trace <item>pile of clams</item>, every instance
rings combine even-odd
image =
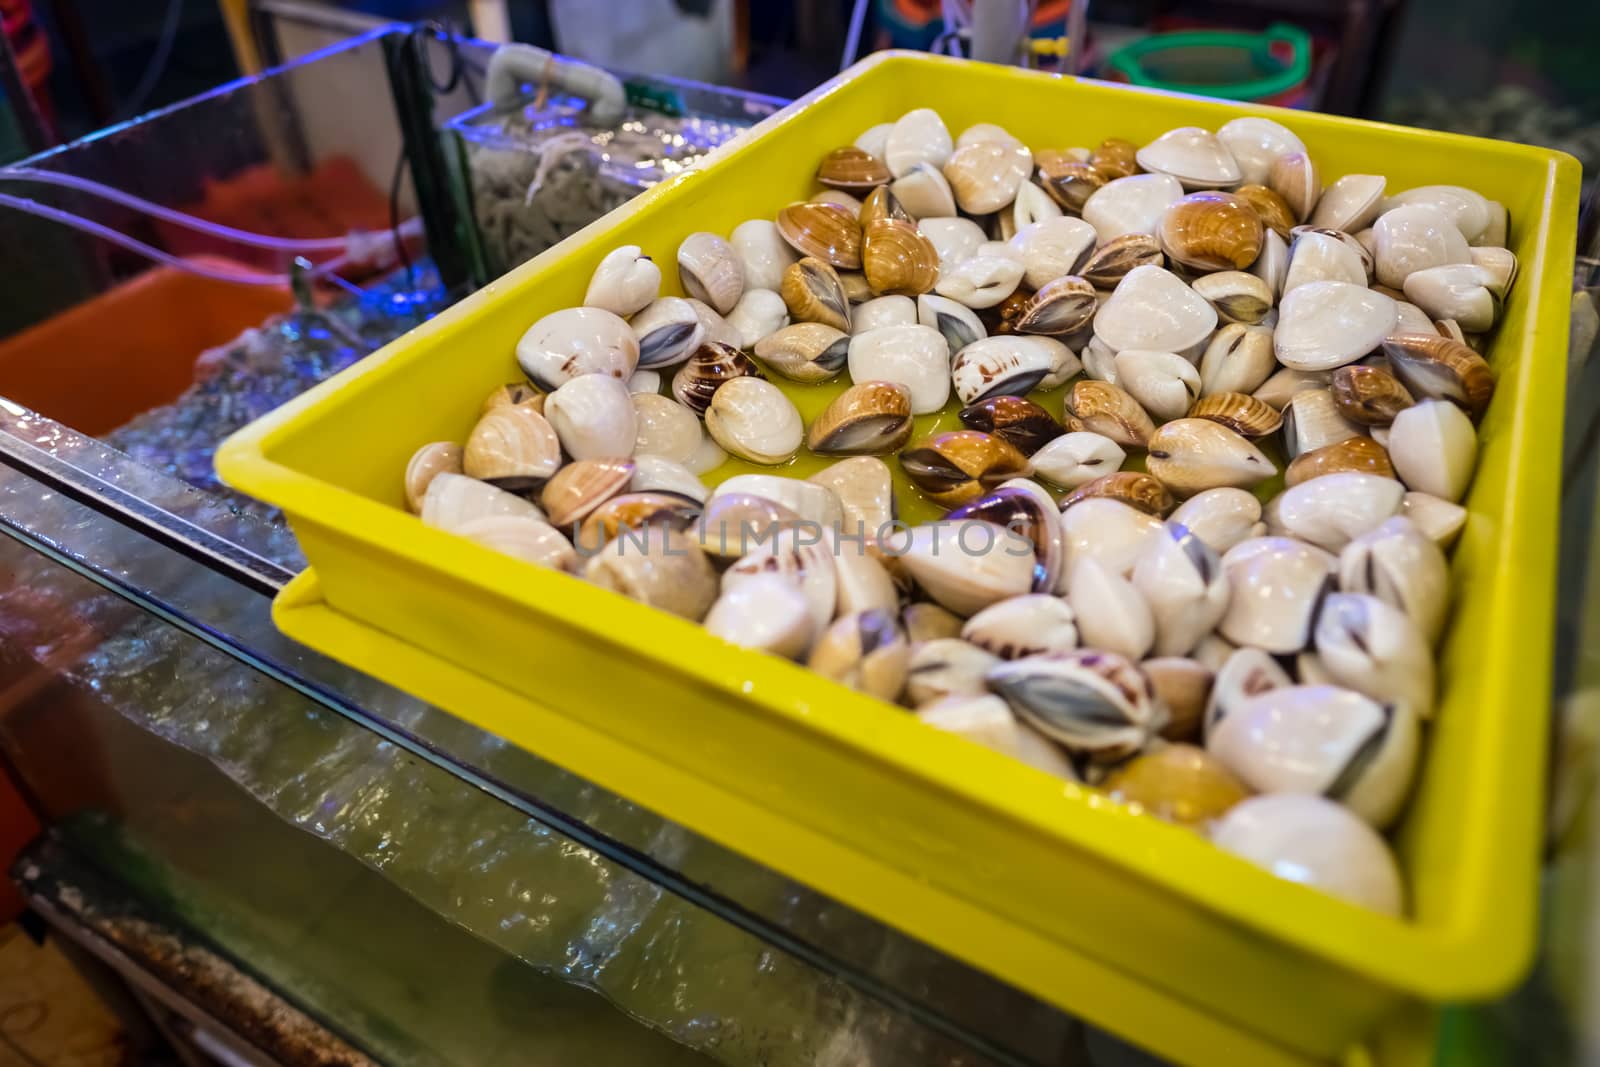
[[[1457,185],[1392,190],[1381,174],[1325,175],[1295,133],[1269,118],[1239,118],[1216,130],[1176,128],[1141,146],[1111,138],[1093,147],[1026,146],[998,125],[978,124],[956,135],[927,108],[873,128],[818,161],[816,196],[720,234],[691,232],[676,249],[617,248],[597,266],[582,304],[533,322],[515,348],[525,380],[495,390],[466,441],[424,445],[405,472],[405,499],[425,522],[700,623],[726,641],[792,659],[943,729],[1202,833],[1258,865],[1385,913],[1404,911],[1402,881],[1384,836],[1404,808],[1436,701],[1435,650],[1450,614],[1447,553],[1459,530],[1495,374],[1481,354],[1517,272],[1503,206]],[[897,521],[896,485],[944,513],[914,526]],[[769,473],[719,473],[730,454]],[[823,389],[808,421],[790,397]],[[665,271],[686,295],[663,292]]]

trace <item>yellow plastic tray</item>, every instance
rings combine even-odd
[[[284,508],[314,569],[281,594],[275,616],[285,632],[1163,1055],[1191,1063],[1302,1064],[1344,1057],[1410,1003],[1494,996],[1517,979],[1531,952],[1543,787],[1565,344],[1579,171],[1570,156],[1522,146],[1193,98],[922,56],[883,54],[866,61],[750,131],[708,168],[663,184],[229,440],[217,467],[230,484]],[[727,231],[814,191],[810,173],[823,152],[917,105],[937,108],[952,128],[996,120],[1035,147],[1092,144],[1111,134],[1142,142],[1175,125],[1217,126],[1242,113],[1273,114],[1299,132],[1329,179],[1348,171],[1384,171],[1394,187],[1461,181],[1508,205],[1521,270],[1490,357],[1500,377],[1452,570],[1456,609],[1442,659],[1443,698],[1422,776],[1398,840],[1412,901],[1407,920],[1383,917],[1276,878],[1216,850],[1204,840],[940,732],[781,660],[732,648],[692,625],[565,576],[529,567],[424,525],[401,508],[401,472],[412,451],[427,440],[464,439],[487,391],[517,375],[512,346],[535,317],[579,302],[591,271],[610,248],[634,242],[666,264],[687,231]]]

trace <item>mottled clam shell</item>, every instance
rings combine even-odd
[[[1084,500],[1100,497],[1118,500],[1148,514],[1162,517],[1174,509],[1175,502],[1171,494],[1157,479],[1143,472],[1120,471],[1101,476],[1079,486],[1060,500],[1060,509],[1065,510]]]
[[[1078,273],[1100,289],[1113,289],[1134,269],[1145,266],[1161,267],[1163,256],[1158,240],[1150,234],[1134,233],[1114,238],[1101,244],[1090,253]]]
[[[525,405],[496,407],[480,418],[470,433],[462,454],[462,469],[465,474],[512,492],[525,492],[537,487],[557,471],[561,462],[561,444],[555,430],[546,418]]]
[[[837,455],[881,455],[896,451],[908,441],[912,430],[911,396],[905,386],[893,382],[865,381],[853,385],[833,400],[813,421],[806,435],[806,446],[815,453]]]
[[[704,416],[715,394],[724,383],[743,376],[764,378],[755,362],[737,348],[714,342],[706,342],[679,368],[672,380],[671,391],[677,401],[697,415]]]
[[[1232,191],[1234,195],[1251,206],[1264,226],[1287,241],[1297,221],[1287,203],[1278,193],[1261,184],[1245,184]]]
[[[1065,431],[1059,421],[1044,408],[1025,398],[1011,395],[1002,395],[989,398],[963,408],[958,416],[966,428],[993,434],[1010,443],[1025,455],[1031,456],[1048,442],[1062,435]]]
[[[1091,379],[1081,379],[1073,384],[1064,401],[1065,409],[1084,429],[1104,436],[1123,448],[1145,448],[1155,429],[1153,422],[1138,401],[1123,389],[1110,383]]]
[[[977,519],[992,523],[1027,539],[1032,544],[1035,560],[1033,592],[1042,593],[1053,591],[1060,580],[1065,555],[1055,503],[1047,494],[1033,492],[1012,484],[1016,479],[1009,479],[991,492],[952,510],[946,517],[946,521]]]
[[[862,235],[856,211],[835,204],[809,202],[789,205],[778,212],[776,223],[779,233],[800,256],[819,259],[838,269],[854,270],[860,268]]]
[[[428,487],[437,476],[443,473],[462,474],[463,448],[453,442],[435,442],[423,446],[416,451],[408,462],[404,475],[404,491],[408,508],[414,513],[420,512]]]
[[[1077,631],[1072,610],[1062,598],[1046,594],[1031,594],[1002,601],[982,610],[967,620],[961,631],[961,639],[1003,660],[1011,660],[1046,653],[1071,651],[1077,647]]]
[[[1141,749],[1160,724],[1160,713],[1147,679],[1125,658],[1109,652],[1085,650],[1032,656],[995,665],[987,674],[987,683],[1019,715],[1057,743],[1096,762],[1113,763]]]
[[[957,394],[964,406],[1000,395],[1024,395],[1037,387],[1050,388],[1077,373],[1081,366],[1077,359],[1065,345],[1052,338],[1009,335],[988,338],[973,342],[956,354],[950,365],[950,376]]]

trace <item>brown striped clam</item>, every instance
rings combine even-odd
[[[888,186],[884,185],[873,189],[864,199],[858,219],[864,231],[874,222],[884,219],[907,222],[915,225],[915,221]]]
[[[1389,426],[1399,412],[1416,402],[1411,394],[1395,375],[1383,367],[1354,364],[1342,367],[1333,372],[1329,387],[1334,402],[1340,414],[1349,421],[1370,427]]]
[[[582,551],[591,555],[625,531],[636,532],[651,526],[662,525],[681,530],[688,529],[699,518],[701,509],[698,501],[675,494],[655,492],[622,493],[601,503],[581,522],[575,542]]]
[[[1485,360],[1465,344],[1446,337],[1416,334],[1396,334],[1389,337],[1381,345],[1395,376],[1415,395],[1423,398],[1448,400],[1463,409],[1475,420],[1481,417],[1493,396],[1495,381],[1493,372]]]
[[[758,366],[738,348],[716,342],[704,342],[672,377],[671,389],[674,399],[698,415],[704,416],[717,390],[726,382],[742,376],[764,378]]]
[[[480,414],[485,414],[495,407],[529,404],[541,415],[545,395],[526,382],[513,382],[498,387],[485,398],[480,410]]]
[[[1018,310],[1012,322],[1014,330],[1020,333],[1058,336],[1075,332],[1089,323],[1099,306],[1094,286],[1081,277],[1066,275],[1050,281],[1027,299]]]
[[[933,246],[911,223],[892,219],[880,219],[867,225],[862,251],[862,268],[868,283],[874,293],[916,296],[932,290],[939,274],[939,260]]]
[[[1243,270],[1252,264],[1260,252],[1263,239],[1263,225],[1254,208],[1236,196],[1224,192],[1204,191],[1189,194],[1166,208],[1161,218],[1157,234],[1164,252],[1177,263],[1201,271]]]
[[[1103,435],[1124,448],[1144,448],[1155,430],[1153,421],[1141,405],[1123,389],[1110,383],[1089,379],[1081,379],[1074,383],[1065,400],[1065,409],[1084,429]]]
[[[1161,482],[1147,473],[1131,471],[1119,471],[1099,477],[1078,487],[1060,501],[1060,509],[1065,510],[1082,501],[1092,498],[1107,498],[1117,500],[1146,513],[1160,517],[1170,513],[1176,504],[1173,496]]]
[[[1108,181],[1130,176],[1139,173],[1140,168],[1136,159],[1137,147],[1133,142],[1119,138],[1107,138],[1091,152],[1088,163]]]
[[[959,209],[970,215],[990,214],[1008,206],[1015,200],[1018,189],[1028,178],[1033,168],[1032,153],[1025,146],[991,141],[982,141],[957,148],[943,166],[942,172],[949,183]]]
[[[826,261],[807,256],[785,269],[779,293],[795,322],[816,322],[846,333],[850,328],[849,300],[838,275]]]
[[[1233,190],[1233,195],[1246,202],[1256,213],[1263,225],[1275,232],[1286,241],[1297,222],[1289,205],[1280,194],[1261,184],[1245,184]]]
[[[1189,744],[1173,744],[1139,755],[1113,770],[1100,785],[1113,798],[1168,821],[1195,828],[1204,827],[1250,796],[1250,790],[1223,764],[1203,749]]]
[[[835,398],[813,421],[807,432],[806,445],[813,452],[831,455],[880,455],[896,451],[906,443],[913,429],[910,391],[900,383],[870,380],[855,384]]]
[[[861,228],[856,212],[837,204],[809,202],[789,205],[779,211],[776,222],[779,233],[801,256],[819,259],[838,269],[853,270],[861,267]]]
[[[1349,471],[1392,478],[1396,475],[1386,449],[1370,437],[1358,435],[1300,454],[1293,459],[1285,470],[1285,483],[1289,488],[1325,474]]]
[[[834,149],[825,156],[817,169],[816,178],[822,185],[855,193],[863,193],[888,183],[892,178],[888,168],[881,160],[860,148],[852,145]]]
[[[1074,214],[1081,213],[1084,204],[1092,193],[1106,184],[1109,179],[1091,164],[1053,156],[1047,156],[1039,161],[1039,181],[1052,198],[1065,210]]]
[[[549,521],[558,528],[565,528],[581,521],[607,500],[628,489],[635,470],[634,462],[624,457],[580,460],[567,464],[546,483],[540,494],[540,502]]]
[[[1145,233],[1129,233],[1112,239],[1101,244],[1092,251],[1079,270],[1081,276],[1099,289],[1113,289],[1128,273],[1139,267],[1149,265],[1160,266],[1163,261],[1162,248],[1155,237]]]
[[[1248,438],[1262,437],[1275,432],[1282,426],[1283,419],[1281,413],[1260,399],[1241,393],[1215,393],[1197,400],[1187,413],[1189,417],[1213,420]]]
[[[561,463],[560,442],[554,429],[544,417],[527,405],[504,405],[492,409],[481,417],[470,433],[462,455],[462,469],[465,474],[512,492],[527,492],[541,485],[556,472]]]
[[[899,459],[902,468],[913,484],[932,500],[948,507],[954,507],[978,498],[1010,478],[1026,475],[1031,468],[1026,457],[1011,445],[998,437],[976,431],[962,430],[941,434],[901,453]]]

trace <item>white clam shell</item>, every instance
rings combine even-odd
[[[637,245],[627,245],[615,249],[604,257],[592,276],[583,301],[584,305],[602,309],[623,317],[636,313],[658,297],[661,280],[660,268],[647,257]]]
[[[1074,489],[1095,479],[1118,471],[1126,457],[1125,450],[1108,437],[1089,431],[1072,431],[1050,440],[1030,457],[1035,473],[1046,480],[1065,489]]]
[[[1035,558],[1030,542],[1000,526],[980,520],[964,520],[921,525],[910,530],[899,559],[914,581],[937,602],[958,615],[969,616],[998,601],[1028,593],[1032,586]]]
[[[677,262],[680,278],[688,296],[703,301],[721,314],[726,315],[734,308],[744,290],[744,262],[730,243],[721,236],[700,230],[682,240],[677,252]]]
[[[775,465],[791,459],[799,450],[804,434],[804,423],[794,404],[779,388],[768,381],[750,376],[741,376],[727,381],[718,387],[705,414],[706,429],[717,444],[730,453],[758,464]]]
[[[1136,152],[1136,161],[1147,172],[1170,175],[1180,181],[1186,189],[1207,189],[1235,185],[1241,181],[1241,168],[1228,148],[1217,135],[1197,127],[1184,127],[1170,130]]]
[[[1162,520],[1111,498],[1090,498],[1077,503],[1061,513],[1061,531],[1066,552],[1065,569],[1070,573],[1081,558],[1095,558],[1111,573],[1129,577],[1148,539],[1165,531]]]
[[[1253,494],[1245,490],[1232,487],[1219,487],[1203,491],[1183,502],[1168,518],[1168,522],[1184,526],[1220,555],[1249,537],[1262,515],[1261,503]]]
[[[778,475],[744,474],[728,478],[718,484],[711,494],[713,498],[734,494],[751,495],[783,505],[805,521],[825,529],[837,528],[844,521],[844,509],[839,496],[833,489],[816,482]]]
[[[696,475],[703,475],[721,466],[728,458],[726,452],[708,435],[704,435],[700,443],[688,457],[683,460],[684,466]]]
[[[1412,521],[1420,531],[1442,549],[1447,549],[1453,543],[1465,524],[1467,513],[1460,505],[1430,494],[1416,491],[1407,491],[1402,503],[1401,514]]]
[[[647,369],[642,369],[634,372],[628,379],[626,384],[630,393],[659,393],[662,379],[658,371]]]
[[[1116,382],[1137,400],[1154,419],[1165,421],[1180,418],[1186,414],[1201,391],[1200,371],[1188,360],[1173,353],[1126,348],[1115,356]]]
[[[636,442],[636,423],[633,399],[625,382],[605,375],[589,374],[570,380],[548,396],[544,410],[545,416],[555,431],[565,452],[574,459],[591,459],[630,456]]]
[[[1362,427],[1344,418],[1338,409],[1330,389],[1315,387],[1301,389],[1294,393],[1282,410],[1284,418],[1283,436],[1286,450],[1292,458],[1304,453],[1361,435]]]
[[[1168,270],[1154,265],[1145,265],[1128,272],[1098,311],[1093,323],[1095,336],[1114,351],[1134,349],[1181,353],[1206,341],[1217,326],[1217,314],[1212,306]]]
[[[855,147],[860,148],[881,161],[885,159],[888,139],[894,127],[894,123],[881,123],[870,127],[859,135],[854,142]]]
[[[1337,281],[1320,281],[1304,284],[1286,293],[1280,305],[1280,318],[1274,333],[1274,349],[1279,362],[1292,369],[1307,371],[1331,370],[1369,354],[1394,330],[1398,314],[1393,299],[1363,286]]]
[[[1276,501],[1276,521],[1286,532],[1311,544],[1335,552],[1340,551],[1353,539],[1374,529],[1399,510],[1405,489],[1396,479],[1353,472],[1339,472],[1310,479],[1286,490]]]
[[[1293,685],[1294,681],[1277,660],[1260,648],[1233,646],[1223,638],[1214,634],[1196,648],[1196,661],[1205,662],[1202,653],[1210,655],[1215,662],[1213,684],[1207,698],[1202,720],[1204,735],[1208,740],[1220,723],[1249,700],[1263,693]]]
[[[1340,178],[1325,189],[1310,219],[1310,225],[1353,233],[1370,226],[1382,207],[1386,181],[1382,175],[1348,174]]]
[[[737,331],[743,341],[742,348],[751,349],[761,340],[780,329],[788,323],[788,310],[782,298],[776,291],[762,289],[749,289],[744,292],[727,316],[728,325]]]
[[[837,583],[837,615],[841,617],[873,609],[883,610],[893,615],[898,608],[898,592],[890,575],[881,563],[862,548],[853,543],[842,543],[834,559]]]
[[[1075,273],[1081,267],[1099,239],[1093,227],[1079,218],[1059,216],[1020,227],[1008,243],[1021,256],[1024,267],[1023,283],[1035,291],[1059,277]]]
[[[1275,300],[1282,294],[1286,280],[1289,257],[1288,243],[1276,231],[1269,228],[1264,231],[1262,249],[1255,262],[1250,266],[1250,273],[1259,278],[1267,285]]]
[[[729,240],[743,266],[746,288],[776,291],[780,290],[784,271],[799,258],[782,237],[773,221],[768,219],[751,219],[742,223],[731,232]]]
[[[1406,278],[1415,271],[1449,264],[1470,262],[1469,246],[1450,218],[1437,208],[1425,203],[1412,203],[1393,208],[1380,215],[1373,225],[1377,282],[1392,288],[1401,289]]]
[[[1473,263],[1485,271],[1484,285],[1497,297],[1503,300],[1515,279],[1518,271],[1518,262],[1516,256],[1504,247],[1496,246],[1485,247],[1473,246],[1468,249]]]
[[[1101,242],[1129,233],[1155,234],[1165,209],[1184,195],[1183,185],[1175,178],[1165,174],[1151,173],[1120,178],[1107,183],[1092,193],[1085,202],[1082,211],[1083,220],[1093,226]]]
[[[1227,610],[1217,625],[1220,633],[1232,643],[1282,654],[1297,652],[1309,643],[1317,607],[1324,589],[1332,583],[1330,572],[1336,561],[1325,551],[1291,538],[1269,537],[1244,540],[1225,553],[1221,563],[1233,590]]]
[[[1504,207],[1493,203],[1476,191],[1461,186],[1449,185],[1433,185],[1414,188],[1395,194],[1384,205],[1386,210],[1398,206],[1422,204],[1436,209],[1449,219],[1468,243],[1503,243],[1503,239],[1496,242],[1485,242],[1481,240],[1504,214]]]
[[[937,293],[976,309],[987,308],[998,304],[1013,293],[1021,282],[1025,270],[1022,258],[1007,245],[999,242],[986,242],[978,247],[973,253],[947,269],[942,262],[935,289]]]
[[[1000,662],[998,658],[956,637],[944,637],[920,642],[914,645],[907,677],[906,696],[913,707],[921,708],[931,702],[955,696],[975,696],[987,693],[985,678],[989,670]]]
[[[1492,328],[1499,313],[1499,301],[1489,287],[1496,279],[1488,269],[1471,263],[1445,265],[1414,271],[1406,277],[1403,288],[1407,297],[1434,320],[1454,320],[1462,330],[1471,333],[1482,333]]]
[[[691,297],[684,300],[691,307],[701,322],[704,340],[716,342],[739,348],[742,344],[742,336],[729,325],[724,317],[713,308],[701,300]]]
[[[634,471],[628,486],[628,492],[663,492],[674,493],[703,503],[709,498],[709,491],[699,477],[681,463],[659,455],[634,455]]]
[[[882,159],[896,178],[903,176],[917,163],[927,163],[941,168],[953,152],[954,144],[950,134],[941,117],[930,108],[920,108],[908,112],[895,122],[886,140]]]
[[[685,361],[706,338],[706,327],[694,305],[690,301],[677,297],[662,297],[652,302],[633,316],[629,324],[637,339],[639,352],[638,367],[651,369],[674,366]]]
[[[950,387],[950,359],[945,338],[938,330],[918,324],[882,327],[853,335],[850,340],[847,359],[852,382],[889,381],[903,385],[910,391],[913,414],[927,414],[941,409],[948,399]]]
[[[1222,392],[1253,393],[1270,377],[1278,366],[1274,350],[1272,328],[1231,323],[1217,331],[1210,340],[1200,360],[1201,396],[1208,396]]]
[[[1485,230],[1475,239],[1469,237],[1469,245],[1477,246],[1506,247],[1508,238],[1509,220],[1507,208],[1498,201],[1488,200],[1489,222]]]
[[[418,514],[425,525],[453,532],[465,524],[477,519],[498,516],[515,516],[545,520],[543,511],[528,500],[483,481],[460,474],[446,471],[434,475],[421,499]]]
[[[836,495],[842,510],[844,531],[851,535],[887,535],[896,512],[892,471],[882,459],[872,456],[858,456],[838,461],[813,474],[807,480],[828,489]]]
[[[1397,816],[1413,779],[1419,749],[1420,733],[1416,716],[1404,707],[1390,708],[1357,692],[1333,685],[1315,684],[1277,688],[1248,700],[1216,726],[1206,741],[1206,749],[1254,791],[1270,794],[1286,793],[1330,796],[1375,827],[1384,828]]]
[[[941,272],[953,268],[973,255],[988,241],[983,229],[970,219],[950,217],[920,218],[917,224],[918,232],[932,244],[938,257]]]
[[[1066,601],[1054,595],[1039,593],[1010,598],[982,609],[964,623],[960,636],[966,641],[1000,658],[1009,660],[1044,653],[1070,651],[1078,646],[1078,632],[1073,611]]]
[[[564,571],[571,571],[576,567],[578,556],[572,545],[560,531],[543,520],[519,515],[484,516],[458,524],[452,532],[498,552],[529,563]]]
[[[755,575],[725,591],[712,606],[703,623],[707,631],[733,644],[764,651],[788,658],[796,658],[804,653],[813,639],[814,631],[809,605],[803,593],[793,582],[777,574]]]
[[[1228,606],[1231,588],[1215,551],[1184,527],[1167,523],[1162,534],[1148,538],[1134,568],[1131,580],[1150,608],[1156,624],[1155,654],[1159,656],[1183,656],[1217,625]]]
[[[857,305],[852,312],[851,321],[852,331],[858,333],[884,326],[913,325],[918,323],[917,302],[903,294],[877,297]]]
[[[1415,622],[1431,645],[1436,642],[1442,630],[1449,601],[1449,572],[1444,552],[1407,517],[1402,514],[1392,517],[1371,531],[1352,540],[1341,552],[1339,564],[1340,587],[1345,592],[1369,594],[1404,612]]]
[[[1313,231],[1306,231],[1296,235],[1289,249],[1288,266],[1281,285],[1281,294],[1286,295],[1303,284],[1320,281],[1337,281],[1366,287],[1368,278],[1365,265],[1358,251],[1332,235]]]
[[[1016,197],[1006,218],[1010,219],[1010,232],[1007,236],[1008,240],[1027,227],[1041,222],[1064,217],[1063,209],[1035,182],[1025,180],[1018,188]]]
[[[1022,142],[1003,127],[992,123],[983,122],[970,125],[956,138],[955,147],[960,148],[971,144],[994,143],[1014,147],[1024,146]]]
[[[858,217],[863,205],[860,199],[841,189],[828,188],[818,192],[810,198],[810,202],[817,203],[832,203],[844,208],[853,216]]]
[[[1386,842],[1368,825],[1335,802],[1319,797],[1297,794],[1274,794],[1250,798],[1232,807],[1210,830],[1215,845],[1287,880],[1303,883],[1381,914],[1396,916],[1402,913],[1404,897],[1398,866]]]
[[[1336,593],[1326,596],[1315,627],[1314,638],[1322,665],[1339,683],[1380,701],[1402,704],[1424,719],[1431,715],[1435,688],[1435,668],[1431,648],[1421,629],[1401,611],[1369,595]]]
[[[1068,573],[1068,598],[1079,621],[1079,633],[1083,646],[1117,653],[1136,661],[1146,656],[1155,642],[1155,621],[1149,606],[1130,580],[1107,567],[1097,558],[1086,556],[1078,559]]]
[[[639,455],[655,455],[687,466],[704,438],[700,421],[690,409],[668,396],[641,393],[630,396],[634,414],[635,438],[632,453]]]
[[[813,532],[801,529],[780,529],[729,566],[722,576],[721,589],[725,594],[754,579],[770,575],[778,575],[790,581],[805,597],[812,626],[812,636],[807,645],[824,631],[834,617],[837,603],[837,580],[834,557],[830,548],[823,540],[812,536]]]
[[[456,442],[434,442],[421,447],[411,456],[404,473],[403,484],[407,507],[413,513],[420,512],[425,494],[433,479],[442,473],[462,474],[464,449]]]
[[[1049,774],[1071,781],[1078,781],[1078,776],[1067,758],[1054,744],[1017,718],[1003,699],[993,694],[955,694],[918,708],[916,716],[924,723],[937,729],[954,734]]]
[[[1259,117],[1249,116],[1235,119],[1223,125],[1217,132],[1217,138],[1228,151],[1238,167],[1240,184],[1266,184],[1272,165],[1279,157],[1308,151],[1302,141],[1291,131],[1276,121]]]
[[[516,346],[516,358],[523,372],[536,387],[545,392],[552,392],[568,381],[581,375],[602,375],[624,380],[636,369],[639,357],[638,339],[627,322],[616,314],[598,308],[580,307],[555,311],[538,320],[525,331]]]
[[[945,339],[950,357],[975,341],[987,336],[986,328],[976,314],[969,308],[955,300],[934,294],[923,294],[917,298],[917,320],[921,325],[938,330]]]
[[[1476,434],[1469,418],[1456,406],[1446,401],[1430,400],[1420,402],[1399,412],[1390,428],[1389,448],[1392,464],[1405,487],[1453,503],[1461,499],[1470,483],[1475,464],[1477,447]]]
[[[1013,203],[1021,186],[1027,181],[1033,169],[1032,153],[1021,144],[1009,145],[993,141],[967,145],[957,149],[943,167],[943,174],[950,183],[960,211],[972,215],[986,215],[1002,210]]]
[[[1418,333],[1438,336],[1439,332],[1432,318],[1418,306],[1408,301],[1396,301],[1397,319],[1395,333]]]
[[[1097,337],[1092,335],[1091,323],[1091,335],[1080,351],[1080,357],[1086,377],[1119,385],[1115,362],[1116,353]]]
[[[920,220],[955,217],[957,213],[956,199],[948,181],[937,165],[919,162],[890,184],[889,189],[901,206],[913,219]]]
[[[1062,383],[1080,369],[1081,365],[1066,345],[1052,338],[1017,335],[1004,335],[974,341],[957,353],[950,365],[952,383],[962,404],[967,405],[992,396],[1005,395],[1022,396],[1036,388],[1051,388]]]

